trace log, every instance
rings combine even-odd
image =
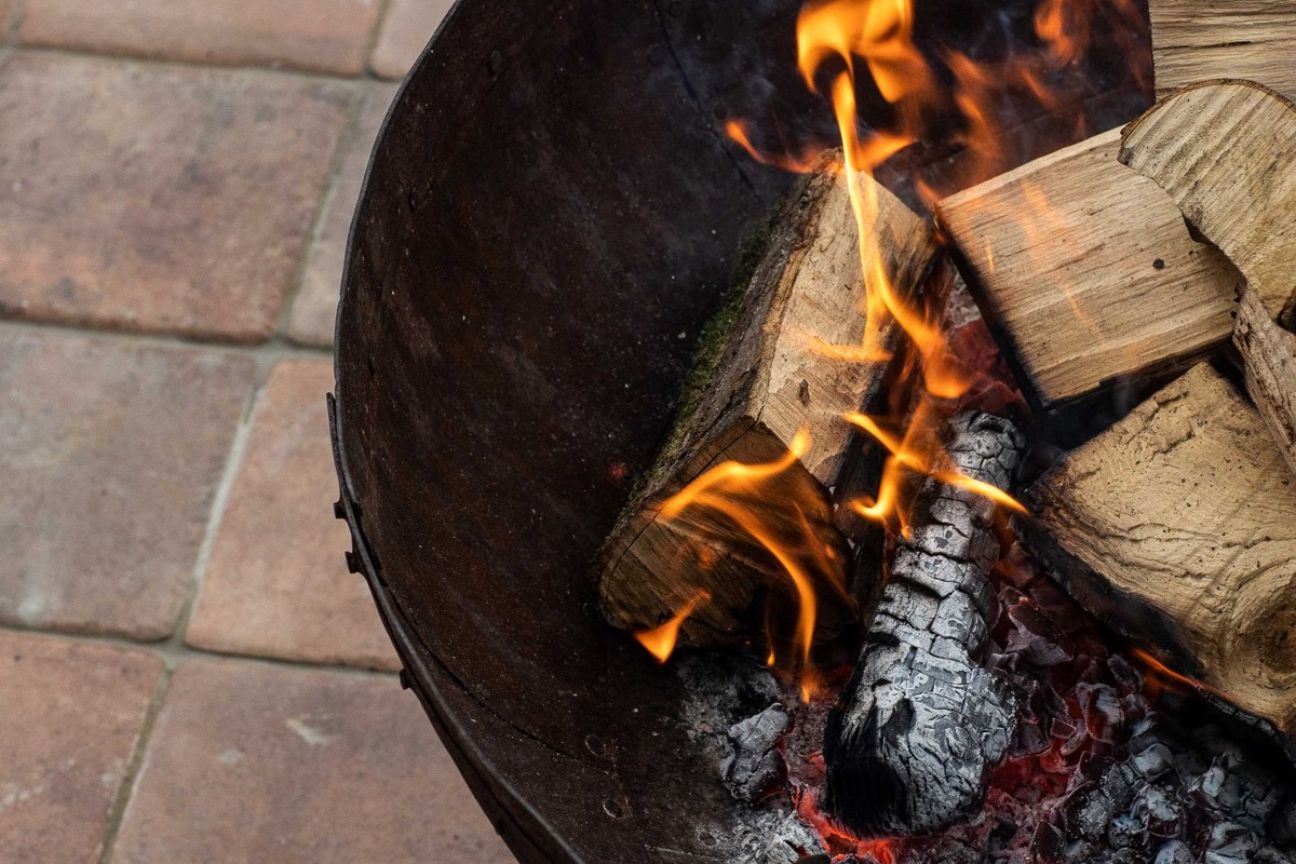
[[[795,566],[817,576],[818,635],[829,639],[854,619],[854,609],[843,593],[848,553],[825,490],[836,482],[852,439],[852,427],[841,418],[847,412],[871,409],[880,392],[887,364],[874,357],[865,362],[839,359],[824,346],[858,346],[864,341],[866,287],[861,273],[858,235],[843,173],[827,160],[822,169],[804,178],[776,217],[764,254],[729,317],[732,322],[699,359],[673,431],[614,528],[599,560],[601,609],[612,625],[634,631],[657,627],[691,603],[694,607],[679,635],[688,644],[736,643],[761,634],[760,603],[770,590],[787,593],[793,610],[799,603],[784,568],[749,530],[713,508],[697,505],[663,515],[663,503],[721,463],[772,464],[786,458],[800,429],[808,432],[809,446],[787,469],[760,480],[760,488],[742,500],[746,517],[772,535]],[[914,292],[937,251],[930,226],[864,174],[859,176],[860,188],[877,196],[877,230],[889,275],[900,293]],[[881,329],[880,344],[893,345],[893,328]]]
[[[1079,398],[1119,382],[1185,367],[1229,340],[1239,275],[1217,248],[1192,238],[1175,203],[1154,183],[1119,163],[1120,131],[1114,129],[943,200],[936,207],[939,224],[955,248],[964,275],[984,315],[1017,369],[1026,394],[1037,408],[1048,408]]]
[[[1206,363],[1199,365],[1143,403],[1125,418],[1054,466],[1029,490],[1027,503],[1033,515],[1013,520],[1019,535],[1081,605],[1138,643],[1163,649],[1162,657],[1174,670],[1199,680],[1206,689],[1286,736],[1296,733],[1296,642],[1290,635],[1296,620],[1296,479],[1257,412],[1228,380]]]
[[[1241,298],[1233,340],[1242,358],[1248,392],[1292,470],[1296,475],[1296,335],[1282,329],[1270,318],[1255,292],[1246,290]]]
[[[1296,302],[1296,251],[1296,224],[1296,105],[1264,86],[1243,81],[1215,81],[1196,84],[1167,97],[1122,131],[1121,162],[1151,180],[1166,192],[1196,229],[1226,254],[1273,317],[1289,317]]]
[[[995,506],[990,500],[928,477],[913,500],[910,535],[899,540],[890,566],[890,575],[852,677],[827,724],[824,753],[827,770],[824,805],[833,818],[859,836],[907,836],[935,832],[977,811],[984,799],[992,768],[1002,757],[1010,741],[1017,711],[1007,687],[981,665],[996,601],[988,576],[1001,551],[993,523]],[[946,429],[947,448],[956,468],[963,474],[1008,491],[1015,478],[1025,443],[1009,421],[976,411],[954,418]]]
[[[1296,104],[1255,83],[1230,81],[1195,84],[1163,100],[1123,131],[1120,161],[1156,183],[1172,198],[1195,229],[1224,252],[1246,280],[1232,340],[1242,355],[1249,392],[1291,465],[1296,469],[1296,368],[1290,335],[1272,323],[1274,316],[1290,320],[1296,299],[1296,229],[1291,222],[1296,212]]]
[[[1286,0],[1148,0],[1156,90],[1161,96],[1201,80],[1226,77],[1260,81],[1289,95],[1296,95],[1296,6]]]

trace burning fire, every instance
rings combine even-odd
[[[814,344],[818,354],[849,363],[883,362],[892,356],[886,340],[894,322],[913,351],[896,392],[918,396],[893,405],[893,419],[851,413],[842,418],[881,444],[888,451],[876,497],[847,502],[852,512],[905,533],[906,494],[911,476],[929,476],[987,498],[1006,509],[1024,513],[1025,508],[1004,491],[954,471],[937,433],[941,421],[978,381],[954,357],[941,324],[943,310],[897,291],[880,235],[877,184],[867,181],[885,161],[928,136],[927,130],[941,112],[956,111],[965,128],[956,141],[970,155],[958,185],[970,185],[1002,172],[1011,156],[1006,132],[996,120],[996,102],[1007,89],[1031,95],[1043,108],[1055,107],[1056,99],[1047,82],[1049,74],[1077,61],[1086,52],[1100,0],[1041,0],[1032,22],[1041,48],[987,64],[950,50],[939,56],[948,74],[942,75],[914,41],[915,17],[912,0],[808,0],[799,13],[796,32],[797,66],[808,89],[824,95],[834,111],[844,162],[841,173],[852,205],[859,239],[859,262],[866,290],[864,335],[859,345]],[[733,523],[769,554],[792,584],[799,604],[794,647],[806,697],[813,691],[811,656],[816,621],[815,586],[823,580],[840,580],[840,561],[810,568],[784,538],[789,526],[773,527],[750,501],[759,500],[771,479],[792,469],[809,444],[801,434],[780,460],[756,466],[729,461],[713,468],[663,504],[661,517],[676,518],[687,508],[707,508]],[[798,173],[811,170],[819,154],[776,155],[763,152],[753,144],[747,123],[732,118],[724,132],[756,161]],[[683,622],[707,601],[698,595],[664,625],[637,636],[661,660],[670,655]],[[887,129],[870,129],[859,122],[857,82],[867,80],[890,107],[893,121]],[[1138,20],[1133,0],[1110,0],[1119,18],[1113,28]],[[916,177],[914,186],[930,205],[944,193]],[[821,556],[829,554],[806,527],[800,540]]]
[[[662,504],[660,518],[674,520],[690,508],[705,508],[727,519],[758,544],[776,563],[795,590],[798,606],[794,641],[801,675],[802,695],[808,700],[816,689],[817,677],[809,664],[817,616],[816,585],[825,582],[845,594],[844,576],[836,551],[823,545],[806,519],[803,510],[793,501],[797,525],[771,524],[772,515],[752,504],[775,494],[771,482],[797,466],[812,442],[804,429],[795,435],[787,452],[774,462],[751,465],[730,460],[711,468]],[[661,660],[668,658],[673,650],[681,624],[710,596],[698,596],[662,626],[635,636]],[[771,647],[768,663],[775,666],[777,656]],[[791,541],[785,536],[790,529],[794,535]]]
[[[1182,687],[1189,692],[1198,692],[1210,694],[1226,700],[1230,698],[1226,693],[1204,682],[1171,669],[1146,650],[1136,647],[1130,647],[1130,655],[1145,667],[1145,680],[1150,695]]]

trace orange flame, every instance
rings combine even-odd
[[[1131,655],[1146,667],[1147,682],[1151,690],[1173,689],[1168,682],[1183,686],[1193,691],[1208,693],[1228,701],[1228,694],[1211,685],[1178,672],[1170,668],[1144,649],[1134,647],[1130,649]]]
[[[636,632],[635,637],[659,662],[665,663],[673,653],[681,627],[699,606],[711,599],[709,592],[700,591],[665,623],[655,628]]]
[[[1002,172],[1009,158],[1008,137],[996,117],[997,101],[1006,89],[1028,94],[1046,108],[1057,107],[1048,76],[1082,57],[1095,31],[1096,0],[1041,0],[1032,23],[1043,47],[1037,52],[1017,52],[991,65],[951,51],[940,56],[950,75],[938,75],[916,43],[913,0],[807,0],[798,16],[796,32],[797,67],[808,89],[826,96],[836,120],[844,162],[842,169],[859,239],[859,265],[864,284],[864,334],[858,344],[836,345],[809,339],[809,349],[846,364],[884,362],[893,356],[890,338],[894,323],[910,347],[893,408],[901,423],[854,413],[844,419],[878,441],[888,453],[875,497],[847,502],[853,512],[906,532],[904,499],[913,476],[929,476],[986,498],[1007,509],[1024,513],[1022,504],[1002,490],[955,471],[937,433],[949,402],[967,395],[978,381],[952,357],[937,304],[909,296],[897,286],[881,234],[879,188],[871,178],[880,166],[924,136],[933,118],[952,107],[962,115],[964,131],[957,141],[970,155],[957,182],[963,187]],[[795,645],[806,688],[813,687],[810,654],[816,620],[815,585],[826,577],[841,591],[841,563],[826,560],[831,551],[814,538],[802,511],[795,510],[803,525],[772,525],[759,503],[777,477],[792,469],[806,451],[809,439],[799,435],[782,458],[758,466],[729,462],[714,467],[663,504],[661,518],[676,519],[688,508],[705,508],[724,517],[767,553],[793,586],[798,606]],[[820,161],[812,155],[773,155],[758,150],[744,121],[730,118],[723,131],[755,161],[795,172],[811,171]],[[891,108],[892,122],[886,129],[865,129],[858,118],[856,82],[868,79]],[[1111,25],[1118,29],[1140,20],[1135,0],[1111,0],[1121,20]],[[914,189],[931,204],[943,194],[921,177],[914,177]],[[798,528],[807,537],[791,546],[785,534]],[[694,609],[696,600],[676,615],[681,623]],[[778,659],[771,648],[767,660],[772,666]]]
[[[794,437],[786,453],[776,460],[759,464],[746,464],[730,460],[709,469],[661,505],[660,516],[665,519],[678,519],[688,508],[704,508],[727,519],[766,553],[788,579],[794,590],[798,607],[794,638],[800,672],[802,696],[808,701],[817,689],[817,676],[810,664],[817,617],[816,585],[823,582],[844,596],[846,590],[839,556],[819,540],[797,501],[789,504],[794,517],[789,524],[770,525],[770,515],[752,504],[779,494],[770,484],[797,465],[811,445],[810,435],[801,429]],[[666,626],[686,618],[693,610],[686,606]],[[795,540],[790,542],[779,535],[794,531]],[[777,659],[772,648],[767,660],[772,666]],[[674,639],[665,648],[665,657],[669,657]]]

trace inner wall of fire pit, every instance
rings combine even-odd
[[[692,752],[679,719],[680,682],[598,617],[590,564],[639,472],[649,464],[667,428],[700,328],[719,304],[743,236],[766,215],[792,178],[752,162],[720,134],[725,118],[778,119],[806,139],[831,134],[832,118],[795,76],[795,0],[660,0],[461,0],[406,83],[380,139],[353,229],[337,329],[337,418],[344,491],[362,565],[420,696],[478,797],[523,861],[677,861],[721,858],[706,827],[727,824],[732,805],[711,764]],[[971,32],[1007,3],[920,3],[920,20]],[[1111,125],[1137,112],[1146,96],[1116,85],[1103,108]]]

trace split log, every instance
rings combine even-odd
[[[1217,248],[1192,238],[1176,205],[1156,184],[1119,163],[1120,131],[1112,130],[943,200],[936,206],[938,221],[955,246],[964,275],[987,320],[1017,367],[1026,395],[1040,408],[1079,398],[1120,381],[1185,367],[1229,340],[1239,275]]]
[[[1296,302],[1296,252],[1292,252],[1296,237],[1296,105],[1264,86],[1242,81],[1214,81],[1191,86],[1168,97],[1123,130],[1120,161],[1153,181],[1172,198],[1192,225],[1226,254],[1273,317],[1286,316]]]
[[[1215,78],[1244,78],[1261,82],[1296,97],[1296,5],[1286,0],[1148,0],[1156,88],[1160,96],[1200,80]]]
[[[1171,668],[1198,679],[1237,707],[1289,736],[1296,732],[1296,641],[1290,637],[1296,621],[1296,479],[1254,407],[1209,364],[1201,364],[1156,394],[1107,431],[1066,457],[1032,487],[1027,500],[1033,515],[1013,520],[1022,538],[1082,606],[1134,640],[1166,649]]]
[[[995,505],[987,499],[929,477],[914,498],[911,535],[897,542],[887,582],[853,676],[828,722],[824,751],[827,772],[824,806],[845,827],[862,836],[902,836],[935,832],[976,811],[984,800],[991,769],[1001,759],[1011,739],[1016,713],[1012,697],[996,676],[981,666],[996,598],[987,575],[1001,552],[992,521]],[[947,449],[959,472],[1006,490],[1012,487],[1025,443],[1010,422],[981,412],[957,416],[947,427]]]
[[[1265,87],[1250,82],[1231,81],[1196,84],[1165,99],[1124,130],[1120,161],[1157,183],[1174,200],[1193,227],[1225,253],[1246,281],[1233,339],[1243,358],[1250,393],[1294,469],[1296,465],[1296,365],[1290,335],[1270,322],[1274,316],[1290,320],[1296,299],[1296,168],[1296,105]]]
[[[1234,334],[1234,343],[1242,357],[1248,391],[1292,470],[1296,475],[1296,335],[1282,329],[1268,317],[1267,311],[1254,292],[1246,290],[1241,299]]]
[[[841,591],[848,554],[825,490],[836,482],[853,435],[842,414],[872,408],[881,391],[886,363],[846,362],[826,352],[824,346],[860,345],[864,337],[866,289],[860,266],[858,235],[843,173],[827,160],[823,169],[805,178],[776,218],[765,252],[730,318],[733,322],[699,361],[670,438],[614,528],[600,559],[600,603],[606,619],[615,626],[635,630],[657,627],[692,602],[696,606],[681,630],[682,641],[693,644],[736,642],[758,634],[760,603],[770,590],[791,592],[786,574],[753,534],[713,508],[693,505],[666,518],[661,506],[709,469],[727,461],[764,465],[784,458],[800,429],[809,434],[809,447],[791,467],[761,481],[759,492],[742,501],[747,518],[775,531],[790,526],[796,536],[775,538],[807,573],[825,575],[838,589],[821,586],[818,634],[829,639],[853,619],[853,610]],[[863,173],[857,181],[876,194],[880,240],[888,272],[899,292],[912,292],[928,270],[936,250],[930,226]],[[895,333],[884,328],[882,344],[890,344]]]

